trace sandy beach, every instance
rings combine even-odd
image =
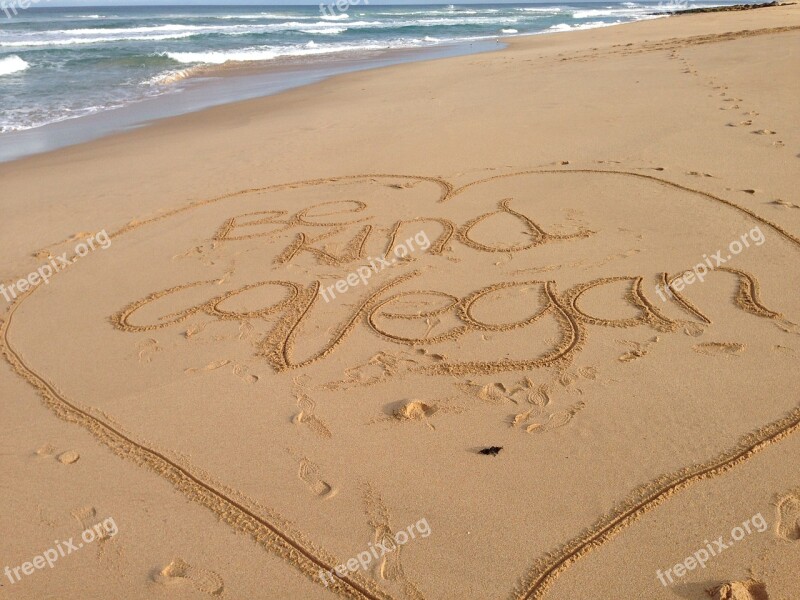
[[[98,140],[0,165],[2,397],[0,599],[156,599],[569,600],[795,600],[800,597],[800,201],[800,4],[745,11],[684,15],[597,29],[512,38],[498,51],[356,72],[272,96],[203,110]]]

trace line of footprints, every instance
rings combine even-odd
[[[728,86],[710,77],[706,84],[715,92],[708,95],[712,98],[719,97],[721,104],[719,110],[727,111],[734,110],[741,110],[746,107],[742,107],[743,100],[729,94]],[[745,119],[729,121],[726,125],[730,127],[752,127],[751,133],[756,135],[771,136],[777,135],[777,131],[757,126],[756,121],[759,113],[753,110],[744,110],[740,114]],[[697,77],[701,75],[689,60],[679,54],[678,50],[671,50],[670,59],[680,60],[684,67],[683,73]],[[776,147],[782,147],[786,144],[781,140],[775,140],[771,144]]]

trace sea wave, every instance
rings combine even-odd
[[[565,23],[561,23],[553,25],[545,32],[541,33],[554,32],[559,32],[581,30],[590,29],[615,25],[621,23],[621,21],[611,22],[612,23],[601,21],[594,21],[585,23],[570,25]]]
[[[347,31],[348,27],[339,27],[317,28],[300,29],[299,32],[306,33],[312,35],[335,35],[343,33]]]
[[[127,36],[122,38],[114,37],[78,38],[65,38],[53,40],[0,41],[0,47],[41,47],[64,46],[111,43],[122,41],[159,41],[173,39],[179,39],[193,36],[193,33],[188,32],[184,33],[167,34],[158,36]]]
[[[165,56],[181,64],[200,64],[219,65],[231,62],[264,62],[286,57],[298,57],[333,53],[367,51],[414,47],[422,45],[425,40],[411,39],[404,40],[366,41],[359,43],[320,44],[313,42],[299,45],[254,47],[236,50],[195,52],[167,52],[159,53],[160,56]]]
[[[167,71],[154,76],[144,81],[144,85],[153,86],[159,86],[173,84],[177,82],[191,77],[201,72],[201,67],[196,66],[183,69]]]
[[[245,20],[268,19],[314,19],[319,17],[315,15],[310,16],[306,16],[295,14],[275,13],[263,12],[263,13],[243,15],[210,15],[206,18],[212,19],[229,20]]]
[[[337,15],[323,15],[321,18],[325,20],[336,21],[349,19],[349,15],[345,13],[341,13]]]
[[[7,75],[26,70],[30,67],[29,63],[16,55],[11,55],[6,57],[0,58],[0,76]]]
[[[238,36],[290,31],[321,33],[327,30],[337,33],[343,32],[342,25],[336,22],[321,21],[311,22],[289,21],[281,23],[254,25],[220,25],[214,26],[170,24],[152,26],[121,28],[96,28],[62,29],[22,34],[13,34],[0,38],[0,47],[51,47],[136,41],[160,41],[212,34]],[[369,28],[380,25],[380,22],[359,21],[347,25],[347,27]]]
[[[572,11],[573,18],[578,19],[595,18],[614,17],[618,18],[622,17],[629,18],[633,18],[645,16],[657,7],[650,8],[638,7],[636,8],[612,8],[596,9],[576,10]]]
[[[530,13],[549,13],[553,14],[562,12],[563,9],[560,7],[519,7],[514,9],[521,12]]]
[[[519,16],[466,16],[447,16],[410,19],[344,21],[339,19],[331,20],[321,17],[316,21],[291,20],[279,23],[253,24],[207,25],[165,24],[153,26],[94,28],[57,29],[6,35],[0,38],[0,47],[52,47],[134,41],[159,41],[205,35],[220,35],[241,36],[290,31],[313,34],[335,34],[354,29],[401,29],[417,27],[425,27],[498,25],[513,26],[519,23]]]

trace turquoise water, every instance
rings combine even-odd
[[[379,56],[388,50],[435,47],[508,36],[582,29],[648,18],[666,10],[655,3],[594,3],[515,5],[374,6],[362,2],[341,13],[334,7],[231,6],[199,7],[32,8],[7,16],[0,10],[0,142],[4,135],[119,108],[157,96],[181,93],[187,80],[245,63],[271,65],[291,64],[296,71],[305,62],[317,64],[331,58]]]

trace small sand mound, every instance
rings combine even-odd
[[[741,582],[732,582],[726,583],[708,592],[714,600],[769,600],[766,588],[762,583],[751,580]]]
[[[160,571],[160,577],[165,579],[161,583],[173,583],[177,579],[186,578],[190,565],[178,557]]]
[[[438,410],[437,407],[429,405],[420,400],[411,400],[393,412],[394,417],[400,420],[423,420],[432,415]]]

